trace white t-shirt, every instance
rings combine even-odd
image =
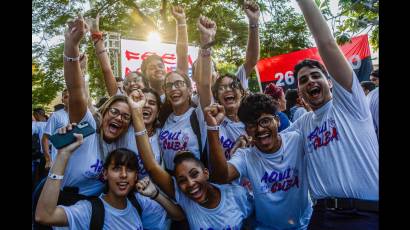
[[[374,126],[378,137],[379,135],[379,89],[377,86],[377,88],[371,91],[367,96],[367,98],[369,102],[370,111],[372,115],[373,121]]]
[[[256,146],[249,148],[239,149],[228,162],[236,168],[240,175],[248,177],[252,186],[255,199],[255,203],[256,217],[258,229],[306,229],[312,212],[312,203],[308,195],[308,184],[306,172],[306,162],[304,157],[303,144],[303,140],[301,134],[297,132],[288,132],[286,133],[279,133],[282,139],[282,145],[278,151],[271,153],[262,153]]]
[[[165,209],[157,202],[156,201],[142,195],[138,193],[134,193],[141,207],[142,211],[141,219],[144,230],[165,230],[169,228],[171,221],[171,219],[167,217],[167,213]]]
[[[307,113],[307,110],[303,107],[297,107],[292,119],[292,122],[294,122],[299,118],[306,113]]]
[[[102,159],[100,154],[101,148],[108,156],[108,153],[118,148],[126,148],[138,153],[133,128],[130,124],[128,131],[116,141],[109,144],[104,141],[100,137],[100,135],[95,133],[85,138],[83,144],[79,146],[79,148],[74,151],[67,164],[64,178],[62,182],[62,187],[67,186],[72,186],[79,187],[79,193],[87,196],[94,195],[98,195],[102,192],[103,186],[103,182],[102,173],[104,161],[106,159]],[[94,128],[96,128],[96,122],[90,111],[88,110],[81,122],[86,121]],[[100,138],[102,140],[100,149]]]
[[[101,194],[99,198],[101,199],[104,205],[105,210],[103,230],[108,230],[110,229],[115,230],[126,230],[130,229],[137,230],[143,230],[142,223],[137,211],[133,206],[127,198],[127,205],[125,209],[117,209],[111,206],[103,199]],[[81,230],[90,228],[90,223],[92,210],[91,203],[86,200],[81,200],[73,205],[69,206],[58,206],[63,208],[67,216],[69,227],[68,229],[75,230]]]
[[[329,197],[352,198],[370,200],[379,200],[379,152],[377,136],[375,132],[369,107],[363,90],[354,72],[353,73],[352,93],[349,92],[333,79],[333,99],[332,99],[316,111],[307,113],[296,121],[285,131],[296,130],[300,130],[305,141],[304,146],[307,159],[307,168],[310,191],[313,199],[317,199]]]
[[[182,150],[188,150],[192,152],[200,160],[200,152],[203,151],[199,149],[199,145],[195,134],[191,126],[190,117],[192,112],[196,112],[201,133],[202,146],[206,145],[205,144],[206,138],[206,133],[204,115],[199,105],[197,108],[190,107],[183,115],[177,116],[173,113],[168,117],[159,135],[161,148],[163,152],[163,158],[166,169],[170,170],[174,170],[174,164],[173,160],[177,151]]]
[[[237,139],[240,135],[246,135],[245,126],[242,122],[235,122],[226,117],[224,117],[224,118],[220,125],[219,134],[220,142],[222,147],[225,154],[226,159],[229,160],[230,158],[230,154],[229,154],[235,143]]]
[[[38,135],[40,142],[40,147],[42,154],[43,152],[42,147],[43,147],[41,143],[42,143],[42,139],[45,128],[47,124],[47,122],[36,121],[32,121],[32,135],[37,134],[39,134]]]
[[[50,136],[59,132],[57,130],[68,125],[69,123],[69,117],[68,112],[63,109],[60,109],[52,114],[49,119],[48,118],[47,124],[44,130],[44,134],[46,134]],[[52,146],[50,155],[52,163],[53,161],[54,163],[57,152],[57,149]]]
[[[197,203],[186,196],[179,188],[175,180],[174,179],[175,195],[175,199],[184,211],[191,230],[228,229],[241,229],[244,220],[252,213],[253,207],[253,200],[245,188],[241,186],[226,184],[224,185],[212,184],[220,190],[221,194],[221,200],[217,207],[213,209],[209,209],[201,206]]]

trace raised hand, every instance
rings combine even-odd
[[[201,46],[202,46],[214,40],[217,28],[216,23],[212,20],[204,16],[200,16],[198,20],[197,26],[199,31],[200,31],[200,40]]]
[[[252,137],[246,135],[242,135],[238,137],[234,145],[230,151],[230,153],[229,153],[231,157],[233,156],[237,149],[242,148],[247,148],[253,146],[253,144]]]
[[[143,179],[138,181],[136,184],[136,188],[139,193],[143,195],[151,198],[157,194],[158,190],[154,184],[148,177],[144,177]]]
[[[211,126],[215,126],[220,124],[224,118],[225,116],[225,110],[223,106],[216,103],[214,103],[204,108],[204,113],[205,119],[208,125]]]
[[[81,40],[84,36],[88,29],[88,25],[85,22],[82,16],[81,14],[78,18],[73,21],[71,20],[67,22],[68,26],[68,27],[65,32],[65,41],[75,46],[78,46]]]
[[[89,29],[91,33],[91,34],[100,32],[99,27],[99,20],[100,16],[98,12],[97,15],[95,19],[93,18],[86,18],[86,22],[89,27]]]
[[[246,0],[244,3],[244,10],[248,18],[250,24],[257,24],[260,16],[260,11],[259,7],[257,3],[252,1],[248,1]]]
[[[184,8],[180,6],[172,6],[170,10],[173,16],[178,23],[185,23],[186,17],[184,10]]]
[[[137,90],[133,90],[128,96],[128,103],[132,110],[133,109],[142,109],[144,106],[146,102],[146,99],[144,93],[139,89],[135,89]]]
[[[76,137],[76,141],[58,150],[58,154],[67,154],[71,155],[83,142],[83,135],[81,134],[74,133],[72,134]],[[59,129],[58,132],[60,134],[64,134],[68,131],[72,130],[73,126],[74,126],[78,125],[75,123],[71,123],[64,127]]]

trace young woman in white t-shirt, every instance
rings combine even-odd
[[[217,185],[209,182],[209,172],[199,160],[189,151],[179,151],[174,159],[175,169],[175,179],[155,161],[149,141],[143,119],[142,109],[146,99],[143,93],[135,91],[130,96],[129,103],[132,108],[133,124],[136,134],[137,146],[143,160],[144,166],[152,179],[169,198],[175,199],[184,211],[191,229],[207,229],[211,228],[216,229],[239,229],[243,226],[243,221],[250,215],[253,209],[252,200],[244,187],[233,185]]]
[[[149,197],[162,205],[168,212],[172,218],[181,219],[184,215],[180,208],[172,203],[169,199],[162,195],[159,191],[149,180],[145,179],[137,183],[137,159],[135,153],[127,149],[121,148],[113,151],[108,155],[107,160],[104,164],[103,176],[106,181],[107,193],[100,195],[98,199],[102,201],[105,210],[103,226],[102,229],[111,229],[114,227],[118,229],[135,229],[142,230],[143,226],[141,219],[137,211],[130,202],[127,197],[135,188],[142,194]],[[63,179],[66,166],[75,149],[77,149],[83,142],[83,138],[81,134],[74,134],[77,139],[75,142],[59,150],[56,161],[50,171],[51,175],[48,177],[40,196],[36,211],[36,221],[46,225],[59,226],[67,226],[71,229],[90,229],[92,208],[91,202],[87,200],[82,200],[72,205],[57,206],[58,196],[59,198],[61,180]],[[60,133],[66,132],[64,127]],[[67,128],[69,130],[72,128],[70,124]]]

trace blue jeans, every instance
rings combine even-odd
[[[308,228],[308,230],[379,230],[379,216],[378,212],[359,211],[354,209],[352,210],[322,210],[314,209],[311,218]]]

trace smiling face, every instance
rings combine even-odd
[[[122,165],[116,165],[113,159],[107,168],[109,169],[104,169],[103,175],[105,180],[108,181],[108,188],[109,188],[108,192],[110,196],[119,197],[126,197],[129,192],[134,189],[137,179],[137,169],[132,169],[126,166]]]
[[[164,63],[161,60],[157,59],[152,59],[147,63],[147,67],[146,68],[145,73],[148,78],[150,82],[156,83],[159,82],[163,82],[165,78],[166,72]]]
[[[142,89],[146,87],[143,80],[143,77],[134,72],[132,72],[127,75],[126,75],[124,83],[123,82],[124,89],[128,96],[133,90],[139,89]]]
[[[192,89],[188,86],[186,80],[180,75],[176,73],[172,73],[166,78],[165,83],[165,91],[167,99],[171,104],[174,109],[178,107],[189,106],[189,101],[192,93]]]
[[[223,77],[217,86],[217,98],[220,104],[224,107],[226,111],[234,111],[238,109],[243,95],[242,91],[240,89],[239,83],[233,80],[232,78],[228,77]]]
[[[184,160],[184,161],[176,165],[175,170],[175,177],[178,185],[181,191],[188,197],[194,201],[198,203],[202,203],[206,201],[208,196],[208,185],[209,173],[207,169],[202,167],[197,163],[192,160]]]
[[[107,110],[103,116],[102,125],[103,137],[105,141],[110,142],[117,140],[120,136],[126,132],[130,123],[131,116],[130,109],[127,103],[121,101],[117,101],[112,103]]]
[[[143,117],[144,123],[146,126],[149,125],[153,125],[155,122],[158,116],[159,112],[158,102],[157,99],[153,93],[146,92],[144,94],[147,100],[142,110]]]
[[[257,121],[252,123],[245,123],[247,135],[252,137],[256,146],[260,151],[268,153],[273,151],[275,147],[275,143],[277,142],[278,135],[279,117],[271,115],[263,112]]]
[[[322,106],[332,98],[332,95],[330,89],[332,85],[331,83],[319,68],[313,68],[306,66],[299,70],[298,75],[297,73],[298,79],[298,89],[301,95],[305,102],[307,102],[314,111]]]

